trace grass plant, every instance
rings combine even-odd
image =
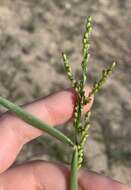
[[[70,185],[69,189],[72,190],[76,190],[78,189],[78,185],[77,174],[82,165],[84,157],[84,148],[87,138],[89,134],[90,122],[91,113],[90,111],[83,114],[83,107],[91,101],[92,96],[95,96],[98,91],[100,90],[107,79],[112,72],[116,64],[114,61],[107,69],[103,70],[101,75],[98,81],[95,82],[93,86],[91,91],[87,97],[84,88],[85,90],[85,87],[87,79],[87,75],[89,59],[90,53],[89,55],[90,41],[90,36],[92,29],[92,21],[91,17],[86,18],[85,30],[82,42],[83,45],[82,50],[82,61],[81,65],[82,75],[80,80],[77,80],[74,75],[72,71],[71,65],[68,57],[66,53],[62,53],[63,60],[64,64],[64,66],[67,76],[71,83],[72,87],[76,93],[77,94],[77,98],[75,107],[74,112],[73,126],[74,132],[74,137],[72,140],[57,129],[49,126],[48,124],[44,123],[34,116],[29,113],[28,113],[23,109],[15,104],[4,98],[0,96],[0,105],[4,106],[5,107],[12,112],[29,124],[46,132],[52,136],[56,138],[62,142],[68,145],[72,150],[71,172],[70,177]]]

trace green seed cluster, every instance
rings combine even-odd
[[[83,56],[82,67],[83,71],[87,71],[87,63],[89,59],[89,52],[90,44],[89,40],[90,38],[90,34],[92,30],[92,23],[91,25],[92,20],[91,17],[88,17],[86,21],[85,32],[84,31],[83,41],[83,45],[82,52]]]
[[[62,53],[64,64],[65,69],[69,80],[71,81],[72,87],[76,87],[76,80],[74,78],[71,67],[69,60],[66,54],[64,53]]]
[[[97,93],[101,88],[110,74],[112,73],[114,66],[115,68],[115,63],[112,64],[108,69],[104,70],[103,69],[102,75],[99,80],[95,83],[94,84],[92,90],[89,94],[90,95],[86,96],[84,88],[87,80],[87,76],[89,57],[90,40],[90,36],[92,29],[92,21],[91,17],[88,17],[86,21],[85,30],[82,42],[83,42],[82,53],[82,61],[81,66],[82,72],[82,76],[80,80],[76,80],[72,72],[71,66],[68,58],[66,54],[64,53],[62,54],[64,63],[65,70],[67,74],[68,78],[71,82],[72,86],[76,92],[77,94],[77,99],[76,104],[74,110],[74,119],[73,124],[75,131],[75,136],[74,140],[75,148],[77,147],[78,153],[78,157],[77,164],[78,170],[81,166],[83,161],[84,153],[84,146],[86,142],[88,135],[88,131],[90,127],[90,120],[91,112],[84,113],[86,114],[84,115],[82,114],[84,106],[91,101],[91,97]]]
[[[105,70],[102,71],[102,75],[100,79],[99,78],[98,82],[94,83],[93,87],[92,94],[95,94],[100,90],[107,79],[112,72],[114,67],[115,67],[116,63],[114,61],[111,65],[110,67],[109,65],[109,68]]]
[[[103,70],[100,78],[97,82],[94,83],[92,90],[89,95],[90,96],[86,97],[86,102],[88,103],[90,100],[91,96],[96,94],[102,87],[103,85],[111,74],[112,74],[113,70],[116,65],[116,62],[113,62],[107,69]]]
[[[86,142],[88,135],[88,130],[90,127],[90,120],[91,112],[87,112],[85,115],[85,122],[82,128],[82,125],[79,132],[81,136],[81,138],[80,142],[78,146],[78,170],[81,166],[83,161],[84,153],[84,146]]]
[[[90,36],[92,29],[92,21],[91,17],[88,17],[86,21],[85,31],[83,37],[83,41],[82,39],[83,43],[82,52],[83,58],[81,66],[82,66],[82,79],[80,84],[81,88],[81,92],[85,93],[84,92],[84,88],[83,88],[86,82],[87,78],[87,74],[88,66],[89,59],[90,53],[89,55],[90,41]],[[82,96],[84,96],[83,93]]]
[[[81,66],[82,68],[82,77],[80,81],[76,81],[76,80],[73,75],[70,63],[68,57],[67,59],[67,55],[64,53],[62,54],[64,63],[64,65],[68,78],[71,82],[71,83],[75,90],[77,94],[77,102],[75,106],[74,113],[74,119],[73,124],[75,131],[75,139],[74,139],[76,146],[77,144],[78,152],[78,167],[79,169],[83,160],[84,152],[84,145],[88,136],[88,129],[90,125],[89,122],[89,118],[90,112],[86,113],[82,121],[82,113],[84,105],[86,105],[87,101],[87,98],[85,94],[85,90],[84,89],[87,77],[87,72],[89,57],[89,50],[90,44],[89,40],[91,31],[92,30],[91,17],[88,17],[86,21],[86,25],[85,30],[83,37],[83,43],[82,52],[83,58]]]

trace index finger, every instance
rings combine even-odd
[[[31,126],[9,112],[6,113],[8,114],[4,114],[0,119],[0,151],[0,173],[2,172],[10,166],[15,159],[22,146],[27,142],[43,134],[43,131],[42,131]],[[47,97],[48,98],[38,100],[30,104],[24,106],[24,109],[30,113],[34,115],[46,123],[53,126],[61,124],[67,121],[72,118],[75,104],[76,100],[76,94],[71,90],[65,90],[60,92],[59,92]],[[89,110],[92,104],[92,101],[87,105],[84,110],[87,111]],[[86,90],[87,95],[90,91],[90,89],[88,86]]]

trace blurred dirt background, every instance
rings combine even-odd
[[[56,91],[69,87],[68,81],[64,72],[61,53],[64,49],[70,57],[75,74],[80,77],[81,49],[81,42],[84,23],[86,16],[91,15],[93,19],[93,27],[90,64],[88,78],[88,84],[92,85],[93,81],[98,78],[100,72],[114,60],[118,62],[117,68],[102,90],[97,96],[93,107],[92,124],[90,131],[90,136],[85,150],[87,159],[85,162],[85,167],[96,172],[102,173],[131,186],[131,94],[131,18],[131,0],[72,0],[68,1],[56,0],[0,0],[0,95],[5,97],[15,102],[20,105],[45,96]],[[18,157],[16,163],[21,163],[27,160],[39,159],[63,161],[68,164],[70,160],[70,150],[65,147],[58,142],[49,137],[44,138],[42,137],[25,145]],[[67,134],[72,129],[69,123],[68,126],[61,127]],[[5,110],[1,108],[1,113]]]

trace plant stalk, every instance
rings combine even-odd
[[[71,164],[71,168],[70,181],[70,190],[78,190],[78,184],[77,177],[78,163],[78,151],[77,146],[75,146],[73,152],[72,160]]]
[[[13,112],[20,118],[29,124],[33,126],[46,132],[56,138],[62,142],[71,146],[74,146],[74,144],[68,137],[58,130],[57,129],[46,124],[31,114],[27,112],[20,107],[6,99],[2,97],[0,97],[0,104],[8,109],[12,112]]]

